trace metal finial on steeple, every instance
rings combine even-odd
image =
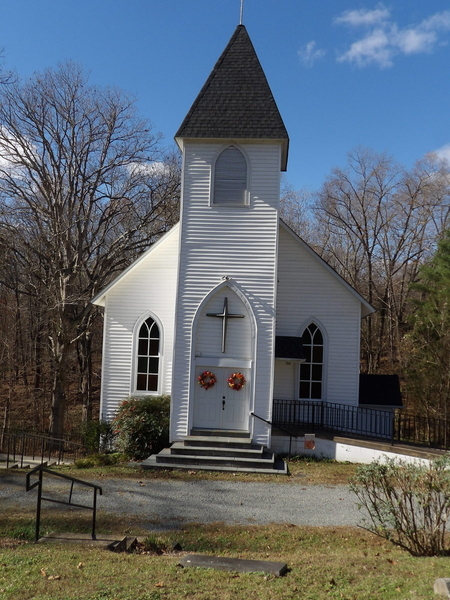
[[[243,19],[244,5],[244,0],[241,0],[240,5],[240,25],[244,24],[243,23]]]

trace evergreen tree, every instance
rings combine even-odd
[[[448,409],[450,397],[450,231],[447,229],[432,260],[421,268],[418,281],[413,287],[416,292],[415,307],[411,317],[411,331],[405,338],[405,346],[408,401],[413,404],[415,410],[428,416],[443,418],[450,418]]]

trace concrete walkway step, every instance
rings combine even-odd
[[[229,437],[221,435],[222,436],[211,436],[189,435],[184,440],[184,445],[189,446],[213,446],[218,447],[241,448],[249,448],[254,447],[249,437]]]
[[[233,437],[250,439],[250,433],[246,431],[240,430],[218,429],[193,428],[190,432],[191,436],[221,437],[233,438]]]
[[[242,448],[231,447],[227,445],[221,446],[212,445],[210,446],[194,446],[187,444],[186,440],[183,442],[176,442],[171,445],[170,449],[172,454],[183,455],[187,455],[191,454],[207,456],[229,456],[247,458],[261,458],[263,454],[263,446],[246,447]]]
[[[175,461],[182,464],[186,464],[192,466],[196,465],[217,466],[231,466],[255,468],[272,468],[274,460],[274,455],[270,453],[254,457],[243,457],[231,455],[226,456],[208,455],[196,454],[194,447],[190,454],[173,454],[171,448],[166,448],[156,455],[156,462],[162,464],[167,464]]]
[[[185,462],[177,461],[175,455],[173,460],[167,463],[161,463],[156,461],[156,455],[151,455],[149,458],[141,462],[140,465],[143,469],[152,469],[156,468],[163,469],[173,469],[199,471],[210,471],[236,473],[270,474],[277,475],[288,475],[287,464],[282,460],[274,462],[272,467],[255,468],[250,466],[242,467],[237,465],[229,466],[224,465],[190,464]]]
[[[107,535],[99,534],[94,540],[90,534],[78,533],[59,533],[53,532],[38,539],[38,543],[55,543],[75,545],[91,547],[97,547],[116,552],[129,552],[137,545],[137,538],[133,536]]]
[[[59,462],[55,461],[45,461],[43,462],[39,459],[34,459],[30,457],[24,457],[23,461],[20,459],[10,460],[8,467],[7,464],[6,455],[0,455],[0,469],[30,469],[42,464],[48,467],[57,466],[55,465],[73,464],[73,461],[63,461]]]
[[[210,556],[192,554],[188,554],[179,561],[179,565],[185,567],[192,567],[211,568],[216,570],[238,572],[260,572],[272,574],[278,577],[284,575],[287,571],[287,563],[234,558]]]

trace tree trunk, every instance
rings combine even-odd
[[[92,420],[92,335],[90,330],[88,329],[85,334],[81,336],[78,346],[78,355],[80,370],[80,394],[82,402],[82,423],[85,424]]]
[[[52,340],[52,346],[54,365],[51,410],[49,430],[50,437],[61,439],[64,433],[64,421],[66,409],[67,397],[68,371],[70,362],[69,359],[69,345],[67,337],[67,332],[64,327],[64,320],[61,321],[60,331],[56,334]]]

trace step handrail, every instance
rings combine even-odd
[[[59,473],[48,468],[45,464],[41,464],[29,471],[26,475],[26,492],[38,487],[36,518],[35,541],[39,540],[41,510],[42,500],[75,507],[88,509],[93,511],[92,520],[92,540],[96,539],[95,529],[96,525],[97,491],[102,495],[102,487],[96,484],[90,483],[65,474]],[[45,473],[70,481],[71,485],[69,497],[69,501],[57,500],[52,498],[42,497],[43,474]],[[88,487],[93,488],[94,493],[92,506],[77,504],[72,502],[73,487],[75,483]],[[30,477],[38,472],[38,480],[30,484]]]
[[[250,415],[251,416],[265,422],[266,423],[272,427],[273,426],[290,436],[289,449],[289,456],[291,455],[291,451],[292,437],[298,438],[298,436],[287,430],[277,425],[273,425],[273,423],[269,421],[258,415],[252,411],[251,410]]]

